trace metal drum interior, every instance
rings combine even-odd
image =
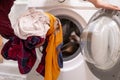
[[[83,29],[82,28],[80,24],[76,22],[74,21],[76,20],[74,20],[68,16],[62,15],[58,15],[60,16],[56,16],[60,19],[63,29],[63,46],[61,50],[62,50],[63,58],[64,60],[68,60],[73,58],[79,54],[80,52],[80,35]]]
[[[82,18],[79,14],[74,11],[67,9],[63,8],[59,8],[57,9],[53,9],[49,11],[51,13],[55,15],[61,22],[63,30],[63,46],[61,50],[62,50],[63,56],[63,60],[66,61],[70,60],[74,58],[80,54],[81,55],[80,51],[81,53],[80,40],[80,36],[82,32],[84,27],[85,27],[86,23],[85,22],[83,18],[82,20]]]

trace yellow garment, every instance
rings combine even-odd
[[[58,58],[59,50],[55,49],[62,43],[63,39],[62,32],[62,28],[60,22],[58,25],[59,31],[56,32],[55,29],[55,25],[54,25],[57,19],[52,15],[48,13],[46,13],[50,19],[50,28],[47,33],[48,38],[49,36],[48,43],[46,50],[47,53],[45,59],[45,75],[44,80],[57,80],[58,76],[59,76],[60,70],[58,63]]]

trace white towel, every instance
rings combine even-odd
[[[13,27],[15,35],[17,36],[21,39],[27,39],[27,37],[32,36],[39,36],[45,38],[46,34],[50,27],[49,25],[50,21],[48,17],[43,11],[39,11],[35,9],[31,8],[29,9],[22,14],[18,19],[16,23]]]

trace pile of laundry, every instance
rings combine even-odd
[[[41,61],[38,66],[36,70],[39,73],[44,76],[44,80],[57,80],[58,77],[60,72],[60,68],[64,67],[63,66],[63,62],[61,50],[63,40],[62,31],[62,27],[60,21],[56,17],[49,13],[48,13],[38,10],[31,8],[27,10],[21,15],[20,15],[15,24],[12,29],[11,26],[9,26],[11,31],[15,31],[14,32],[12,36],[11,35],[7,36],[9,33],[9,31],[4,33],[4,34],[1,33],[1,35],[10,40],[7,41],[9,42],[6,42],[2,49],[1,53],[4,58],[8,60],[13,60],[18,61],[18,65],[20,73],[23,74],[29,73],[33,67],[36,61],[36,53],[35,48],[38,47],[43,46],[43,52],[42,50],[43,55]],[[7,29],[7,25],[6,28],[3,28],[3,30],[5,30]],[[0,27],[4,27],[5,26],[0,25]],[[15,0],[11,0],[13,1]],[[1,24],[1,21],[0,23]],[[1,28],[0,30],[1,31]]]

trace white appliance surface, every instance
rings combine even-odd
[[[74,0],[46,0],[42,1],[38,0],[34,1],[35,0],[29,0],[28,7],[34,7],[38,9],[38,10],[41,9],[47,12],[49,12],[58,17],[62,17],[62,19],[65,19],[61,16],[64,16],[66,20],[67,19],[74,22],[75,24],[76,22],[77,27],[80,27],[85,28],[87,24],[89,21],[89,20],[92,16],[98,9],[97,9],[90,3],[86,1],[80,0],[72,1]],[[75,80],[73,79],[78,80],[100,80],[96,77],[95,77],[89,69],[83,57],[80,52],[81,51],[77,51],[77,55],[76,55],[73,57],[70,56],[68,60],[65,60],[63,66],[65,66],[61,69],[61,73],[59,77],[59,80]],[[63,22],[64,24],[64,21]]]

